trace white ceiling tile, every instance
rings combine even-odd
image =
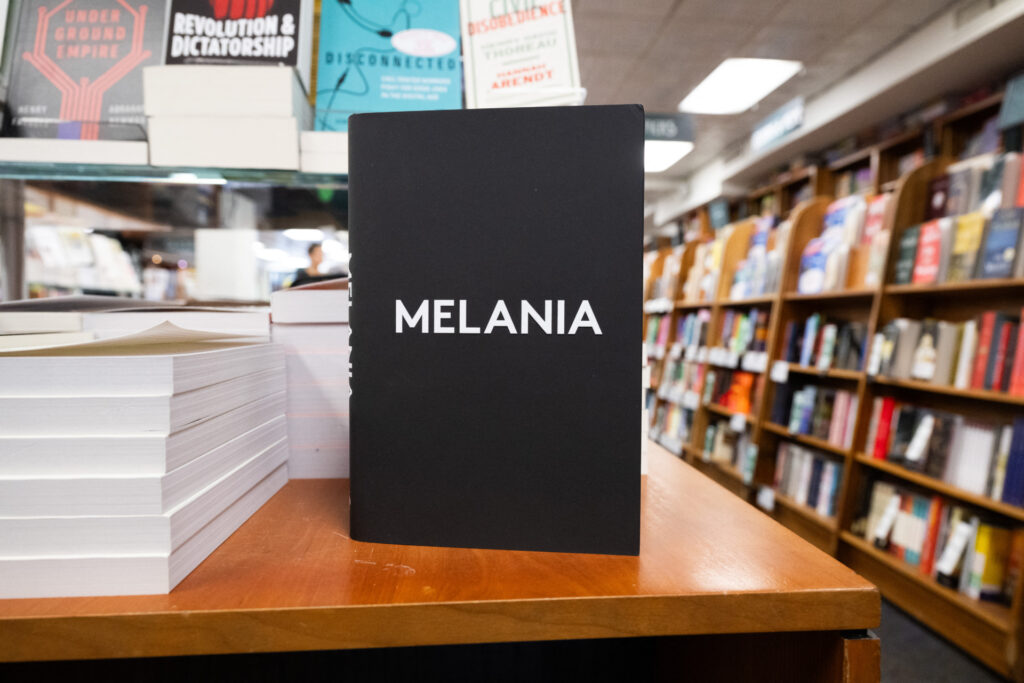
[[[575,19],[576,38],[578,49],[581,53],[612,55],[622,57],[638,56],[646,50],[657,35],[661,22],[655,18],[632,17],[632,16],[583,13]]]
[[[625,2],[618,0],[575,0],[572,5],[574,16],[584,13],[599,13],[641,16],[648,16],[662,18],[670,13],[679,0],[632,0]]]

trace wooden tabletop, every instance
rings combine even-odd
[[[873,585],[652,443],[649,474],[644,485],[641,555],[633,557],[399,546],[353,542],[348,536],[347,480],[293,480],[167,596],[0,600],[0,661],[44,660],[301,650],[640,636],[862,629],[879,625],[881,600]]]

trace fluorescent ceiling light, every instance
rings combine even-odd
[[[292,240],[306,242],[321,242],[324,238],[324,231],[314,228],[292,228],[283,231],[284,236]]]
[[[737,114],[747,110],[791,78],[802,69],[802,63],[798,61],[772,59],[730,58],[725,60],[692,91],[679,105],[680,111],[702,114]]]
[[[693,150],[694,143],[687,141],[646,140],[644,146],[644,170],[648,173],[655,173],[662,172],[668,169]]]

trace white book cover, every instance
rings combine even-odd
[[[3,137],[0,141],[0,162],[31,163],[60,163],[146,166],[149,161],[149,145],[144,141],[95,140],[33,138]]]
[[[54,312],[34,311],[6,311],[0,310],[0,335],[10,335],[77,332],[82,331],[82,313],[65,311]]]
[[[146,434],[170,434],[234,409],[258,398],[279,392],[285,383],[284,369],[279,367],[178,394],[149,396],[69,396],[25,398],[21,397],[0,397],[0,433],[11,436],[69,435],[90,436]]]
[[[226,442],[217,444],[203,455],[163,475],[140,477],[71,477],[59,476],[42,478],[16,477],[0,478],[0,517],[30,517],[132,515],[164,514],[237,467],[251,456],[285,440],[287,434],[285,417],[281,416]]]
[[[101,555],[88,555],[77,557],[25,557],[0,560],[0,599],[116,595],[139,595],[168,593],[190,573],[276,493],[287,481],[286,466],[282,465],[170,553]]]
[[[302,123],[302,129],[312,126],[312,111],[300,75],[294,67],[270,65],[169,64],[143,67],[143,91],[145,115],[149,117],[228,117],[236,119],[259,117],[295,118]]]
[[[349,294],[347,289],[305,289],[300,287],[276,291],[271,296],[271,318],[274,324],[313,323],[348,323]]]
[[[0,435],[0,477],[144,477],[159,476],[182,466],[207,452],[211,443],[226,442],[286,413],[285,391],[279,391],[172,434],[110,435],[85,436],[77,435],[64,436],[46,435],[20,436]]]
[[[247,118],[196,116],[160,116],[148,118],[149,150],[149,161],[153,166],[299,170],[299,150],[298,146],[299,122],[295,117],[259,117]]]
[[[973,369],[973,365],[977,344],[977,323],[974,319],[964,324],[956,366],[954,386],[959,389],[965,389],[969,387]]]
[[[30,517],[0,517],[0,558],[35,557],[55,557],[130,554],[166,554],[176,549],[248,491],[284,464],[289,454],[285,441],[280,441],[250,456],[237,466],[165,513],[138,515],[127,514]]]
[[[990,426],[977,423],[964,423],[964,439],[960,449],[956,478],[953,483],[966,491],[979,495],[985,495],[988,478],[997,444],[997,431]]]
[[[125,345],[105,344],[99,341],[26,353],[0,352],[0,397],[14,399],[89,396],[121,397],[168,395],[183,393],[268,369],[284,367],[284,353],[279,344],[229,344],[205,343],[184,346],[156,344]]]
[[[269,336],[269,310],[263,306],[250,309],[137,309],[122,311],[83,313],[83,329],[94,332],[102,339],[145,331],[164,322],[169,322],[183,329],[228,334],[238,337],[263,337],[265,342]]]

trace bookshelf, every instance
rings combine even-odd
[[[1022,414],[1024,398],[997,391],[966,389],[920,381],[868,375],[862,369],[826,369],[786,362],[785,375],[794,386],[812,384],[849,391],[857,397],[852,441],[844,447],[810,435],[794,433],[769,419],[777,383],[768,377],[754,394],[745,428],[758,453],[752,481],[746,481],[735,463],[704,461],[703,439],[709,421],[729,419],[734,412],[702,400],[693,411],[690,440],[681,451],[681,457],[749,503],[756,503],[760,489],[774,487],[777,449],[780,441],[803,445],[842,466],[842,477],[832,518],[776,490],[769,515],[805,539],[834,556],[876,584],[889,599],[999,673],[1019,681],[1024,680],[1024,657],[1016,647],[1024,626],[1024,579],[1012,587],[1011,605],[976,600],[936,582],[930,575],[871,544],[852,530],[872,482],[881,480],[946,500],[1016,527],[1024,523],[1024,509],[966,490],[892,462],[871,458],[866,442],[875,397],[894,397],[925,407],[952,411],[970,418],[1007,421]],[[817,196],[794,207],[790,217],[792,224],[779,292],[737,301],[728,300],[728,284],[742,253],[726,244],[717,298],[712,302],[694,302],[679,296],[674,315],[704,308],[711,309],[711,345],[719,342],[713,335],[726,311],[757,307],[770,312],[766,370],[759,375],[774,375],[774,365],[781,360],[785,324],[817,312],[865,324],[868,339],[894,318],[966,320],[985,310],[1024,307],[1024,278],[977,280],[925,286],[890,284],[902,231],[923,221],[929,183],[953,161],[942,155],[884,182],[891,189],[893,206],[885,220],[890,239],[882,285],[870,289],[846,290],[807,295],[796,293],[800,254],[810,238],[818,236],[830,196]],[[957,149],[969,135],[968,129],[993,116],[1002,95],[993,95],[943,119],[942,124],[962,127],[955,135],[938,131],[945,149]],[[829,171],[859,164],[886,164],[881,159],[922,141],[922,130],[859,151],[831,165]],[[751,202],[770,195],[781,196],[781,183],[757,189],[749,195]],[[745,243],[746,237],[738,223],[730,240]]]

